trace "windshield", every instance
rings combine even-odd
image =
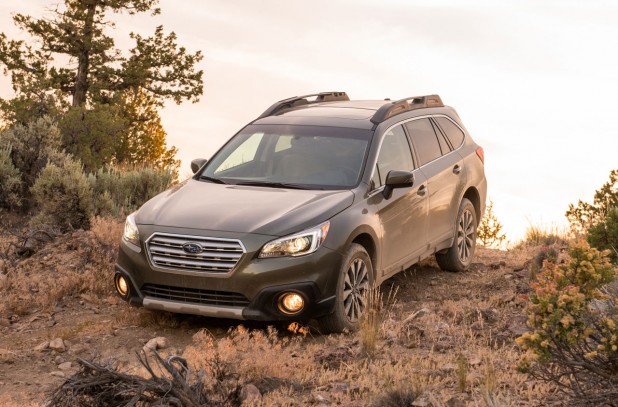
[[[348,189],[358,185],[372,132],[368,130],[332,127],[277,125],[249,125],[224,146],[209,163],[200,178],[212,182],[282,188],[318,189]]]

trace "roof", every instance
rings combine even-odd
[[[254,123],[265,124],[298,124],[361,128],[371,129],[376,125],[392,117],[405,112],[427,108],[443,107],[440,97],[436,95],[418,96],[394,101],[386,100],[365,100],[351,101],[345,92],[324,92],[322,93],[290,98],[277,102],[267,109]]]

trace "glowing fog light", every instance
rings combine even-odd
[[[115,286],[118,293],[120,295],[123,297],[127,296],[129,292],[129,288],[126,279],[121,275],[120,274],[116,274],[115,279]]]
[[[289,293],[285,293],[280,296],[278,302],[278,307],[280,311],[286,314],[294,314],[300,312],[304,307],[304,300],[302,296],[296,293],[291,292]]]

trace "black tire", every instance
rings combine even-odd
[[[319,325],[322,333],[339,333],[347,331],[354,331],[358,329],[359,319],[364,312],[365,302],[365,297],[367,292],[373,284],[373,268],[371,260],[366,250],[361,245],[353,243],[347,251],[339,271],[336,293],[335,306],[332,313],[323,317],[318,320]]]
[[[444,252],[435,255],[438,264],[443,271],[461,272],[466,270],[471,263],[475,252],[477,231],[477,220],[476,211],[473,205],[468,199],[464,198],[461,203],[459,209],[455,227],[456,232],[454,241],[452,246]]]

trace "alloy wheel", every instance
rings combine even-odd
[[[457,248],[460,261],[464,263],[468,261],[472,255],[472,251],[476,236],[475,233],[474,217],[472,213],[468,208],[462,212],[458,223],[457,238]]]
[[[357,258],[351,263],[346,272],[345,276],[343,292],[343,299],[345,315],[352,322],[356,322],[364,312],[365,306],[365,298],[369,283],[369,278],[367,266],[363,260],[364,259]]]

